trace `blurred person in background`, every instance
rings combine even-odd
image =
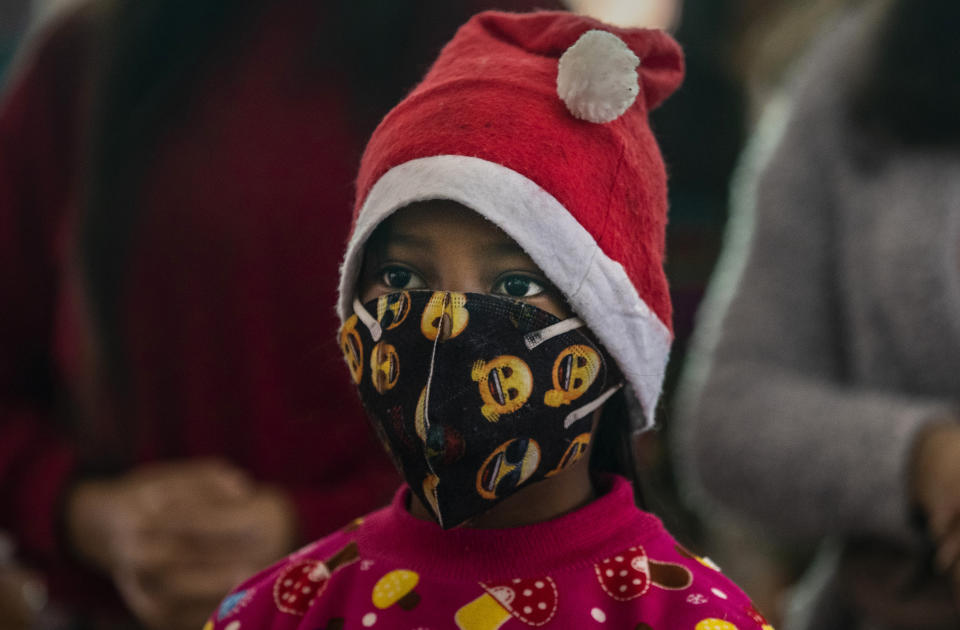
[[[877,0],[850,7],[819,36],[783,98],[771,100],[741,168],[724,255],[703,309],[681,393],[674,439],[689,487],[754,520],[785,539],[822,542],[817,558],[796,590],[786,628],[881,630],[960,628],[960,429],[957,400],[960,389],[960,114],[960,48],[955,44],[960,5],[952,0]]]
[[[0,78],[2,78],[6,67],[13,56],[17,46],[26,28],[30,4],[29,0],[9,0],[0,4]]]
[[[341,525],[341,514],[362,513],[385,502],[397,483],[397,475],[370,434],[357,428],[362,417],[341,364],[333,309],[338,259],[347,231],[353,169],[374,122],[425,70],[428,61],[468,15],[483,8],[555,8],[553,1],[413,1],[273,2],[195,0],[80,3],[41,28],[10,70],[0,102],[0,454],[0,528],[9,532],[22,560],[45,571],[52,596],[82,627],[195,629],[235,581],[290,551],[300,541],[319,537]]]
[[[737,25],[729,39],[727,49],[727,62],[740,80],[747,102],[747,119],[751,126],[755,125],[766,104],[783,89],[798,62],[822,28],[837,17],[838,13],[864,0],[809,0],[799,3],[788,0],[740,0],[737,4]]]
[[[789,0],[732,0],[728,2],[686,2],[676,38],[683,44],[687,59],[687,79],[669,107],[653,112],[653,123],[663,139],[663,151],[670,168],[671,179],[667,269],[675,311],[675,337],[661,409],[662,427],[656,435],[643,436],[640,446],[644,461],[654,465],[642,478],[653,486],[647,495],[665,504],[659,509],[690,544],[717,561],[736,582],[742,585],[777,628],[786,595],[813,555],[813,544],[785,543],[758,524],[729,510],[692,513],[689,501],[678,489],[669,449],[677,403],[675,390],[686,365],[695,318],[720,251],[730,200],[730,181],[738,158],[766,103],[783,88],[796,64],[819,30],[852,0],[813,0],[799,4]]]

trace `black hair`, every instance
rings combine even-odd
[[[629,407],[624,389],[620,389],[605,402],[591,444],[590,467],[591,473],[610,473],[622,476],[632,482],[636,504],[645,508],[634,440],[634,431],[631,420]]]

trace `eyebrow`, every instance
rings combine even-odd
[[[485,246],[482,252],[484,256],[518,254],[526,256],[526,252],[515,242],[507,237],[507,239]],[[399,232],[394,232],[389,235],[388,243],[398,245],[422,248],[428,246],[432,243],[431,239],[422,237],[416,234]]]
[[[484,246],[479,253],[479,257],[488,262],[502,257],[513,256],[521,256],[529,260],[529,256],[523,248],[509,237],[504,239]],[[392,232],[381,254],[386,255],[386,251],[391,247],[398,247],[404,250],[411,249],[426,253],[434,243],[430,238],[425,238],[414,233],[398,232]]]
[[[511,240],[505,240],[483,248],[482,256],[487,257],[510,255],[521,255],[529,258],[527,253],[515,242]]]
[[[394,232],[392,232],[387,240],[387,244],[390,245],[396,244],[401,245],[419,247],[425,247],[431,243],[430,239],[424,238],[413,234]]]

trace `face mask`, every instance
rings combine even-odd
[[[341,328],[340,343],[363,404],[377,432],[409,486],[433,512],[442,528],[451,528],[483,512],[524,487],[562,472],[584,456],[591,439],[592,413],[622,385],[616,365],[577,318],[561,319],[526,303],[491,295],[422,291],[390,293],[363,305],[354,300],[354,313]]]

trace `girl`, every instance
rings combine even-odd
[[[676,88],[683,72],[679,47],[662,32],[618,29],[563,13],[483,13],[461,28],[420,85],[384,119],[368,145],[360,170],[355,221],[340,277],[341,349],[374,427],[407,482],[389,506],[300,551],[241,585],[215,612],[207,628],[413,628],[588,627],[729,630],[769,627],[747,598],[708,561],[684,551],[653,516],[635,507],[631,485],[630,433],[651,426],[670,341],[670,306],[662,264],[666,203],[664,168],[646,114]]]

